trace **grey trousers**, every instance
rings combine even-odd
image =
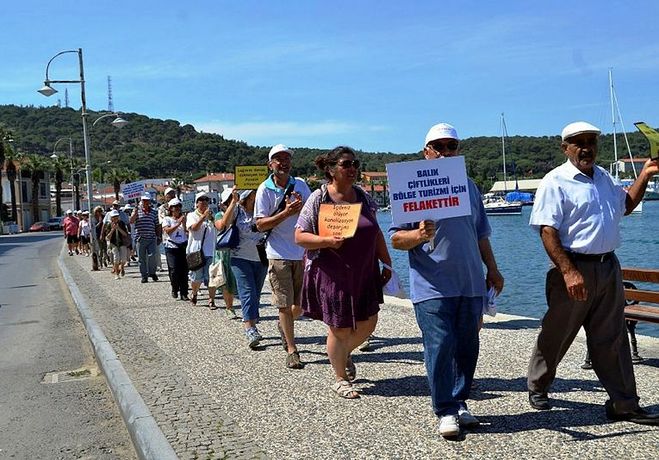
[[[616,412],[624,412],[638,408],[638,398],[624,318],[624,291],[620,266],[618,260],[615,256],[603,262],[595,261],[574,261],[575,265],[584,278],[589,298],[583,302],[569,299],[563,276],[557,268],[553,268],[547,273],[546,284],[546,293],[548,310],[542,321],[542,327],[530,360],[528,372],[528,390],[539,393],[547,393],[555,377],[558,365],[572,343],[582,325],[586,332],[588,348],[594,371],[608,394]]]

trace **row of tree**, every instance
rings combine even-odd
[[[107,165],[109,161],[114,169],[121,170],[132,169],[142,178],[174,177],[183,182],[190,182],[210,172],[232,172],[236,165],[262,164],[266,162],[269,147],[248,145],[244,142],[226,139],[222,135],[198,132],[190,125],[182,125],[176,120],[160,120],[133,113],[126,113],[121,115],[130,123],[119,131],[107,123],[100,123],[90,130],[93,164]],[[0,105],[0,127],[13,131],[14,145],[19,151],[49,157],[55,143],[61,137],[72,137],[79,157],[83,146],[80,125],[80,112],[71,108]],[[512,136],[507,139],[506,147],[509,172],[521,178],[539,178],[564,160],[558,136],[531,137],[527,136]],[[473,137],[461,141],[461,152],[465,157],[469,174],[483,190],[489,190],[493,182],[502,178],[501,140],[497,137]],[[419,151],[406,154],[359,152],[363,171],[384,171],[387,163],[419,159]],[[296,151],[295,174],[303,176],[318,174],[313,159],[326,150],[294,147]],[[634,157],[647,157],[648,144],[642,134],[635,132],[627,134]],[[599,163],[607,167],[613,158],[612,135],[604,135],[600,144]],[[88,119],[93,120],[104,113],[91,111]]]
[[[39,220],[39,209],[38,202],[40,181],[44,179],[46,173],[50,174],[51,181],[55,186],[55,211],[57,215],[63,215],[63,211],[61,206],[62,186],[65,182],[70,182],[75,190],[75,199],[76,207],[80,210],[80,193],[81,173],[84,169],[84,162],[79,158],[70,158],[54,155],[50,156],[34,153],[28,153],[16,150],[14,136],[12,132],[0,126],[0,171],[4,169],[9,183],[10,198],[11,206],[7,207],[4,203],[3,189],[0,183],[0,221],[17,221],[16,183],[19,168],[22,177],[30,178],[31,188],[31,210],[34,222]],[[121,183],[135,181],[140,177],[136,171],[127,168],[113,167],[108,170],[98,167],[92,173],[92,182],[112,184],[115,198],[119,199]]]

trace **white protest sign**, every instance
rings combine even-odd
[[[466,170],[464,156],[386,164],[392,219],[395,225],[418,222],[424,220],[439,220],[454,217],[470,215],[471,209]]]
[[[209,198],[209,207],[213,215],[213,216],[218,212],[219,208],[219,202],[220,198],[218,192],[207,192],[207,194]]]
[[[194,210],[195,206],[195,193],[193,192],[187,192],[180,195],[180,199],[182,203],[182,212],[190,212]]]
[[[144,191],[145,187],[143,182],[139,181],[137,182],[133,182],[126,184],[121,184],[121,192],[125,201],[129,201],[129,200],[141,197]]]

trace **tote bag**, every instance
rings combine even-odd
[[[189,271],[195,271],[201,269],[205,264],[205,257],[203,251],[203,246],[205,239],[207,229],[205,227],[200,248],[198,251],[191,252],[186,255],[186,260],[188,267]]]

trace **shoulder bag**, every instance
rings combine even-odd
[[[203,245],[205,240],[206,232],[207,228],[204,228],[204,232],[201,243],[200,250],[196,251],[186,254],[186,260],[188,267],[189,271],[195,271],[200,269],[206,264],[205,256],[203,252]]]
[[[259,257],[261,262],[264,266],[268,266],[269,262],[267,257],[266,248],[266,242],[272,231],[272,229],[266,231],[262,239],[257,242],[256,246]],[[294,190],[295,186],[295,181],[294,183],[289,184],[286,190],[282,199],[275,210],[271,215],[272,216],[280,212],[284,209],[286,205],[286,201],[291,194]]]
[[[238,247],[240,238],[239,230],[236,224],[238,217],[238,211],[237,206],[235,209],[236,215],[231,224],[226,228],[217,236],[216,245],[216,249],[217,251],[234,249]]]

